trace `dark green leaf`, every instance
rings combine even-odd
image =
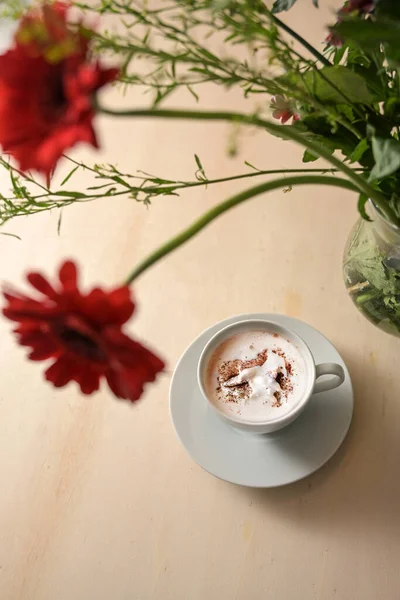
[[[244,163],[245,165],[250,167],[252,169],[256,171],[261,172],[261,169],[259,169],[250,163],[251,162],[245,161]]]
[[[118,183],[123,186],[129,188],[130,186],[118,175],[114,175],[109,177],[111,178],[111,179],[117,183]]]
[[[375,4],[377,4],[376,8],[376,14],[378,18],[385,17],[391,19],[396,19],[400,22],[400,4],[398,0],[381,0]]]
[[[386,138],[372,137],[372,149],[375,161],[375,165],[372,170],[369,179],[369,181],[380,179],[392,174],[400,168],[400,143],[392,138]]]
[[[297,0],[275,0],[272,9],[272,13],[277,13],[288,10],[295,4]]]
[[[85,198],[86,196],[84,193],[71,191],[58,191],[53,193],[55,194],[53,195],[59,196],[73,198],[78,199]]]
[[[400,100],[396,97],[391,97],[385,102],[384,107],[384,114],[391,120],[396,122],[400,122]]]
[[[318,4],[318,0],[312,0],[313,4],[317,9],[319,5]]]
[[[354,145],[349,138],[346,130],[339,126],[334,134],[332,131],[331,125],[323,118],[310,115],[303,118],[302,122],[297,122],[291,126],[303,134],[306,139],[316,142],[332,153],[336,150],[342,151],[345,156],[350,156],[354,149]]]
[[[197,154],[194,154],[195,160],[197,165],[199,169],[200,170],[204,170],[201,162],[200,159]]]
[[[365,193],[361,193],[359,197],[358,204],[358,210],[362,218],[367,221],[372,221],[366,212],[365,206],[368,201],[368,197]]]
[[[367,138],[363,138],[357,145],[350,157],[349,156],[350,162],[358,162],[362,157],[366,151],[369,147],[369,144]]]

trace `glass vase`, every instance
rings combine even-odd
[[[379,328],[396,336],[400,336],[400,228],[388,222],[370,201],[368,209],[371,221],[361,219],[357,222],[350,235],[344,254],[344,278],[346,287],[353,302],[363,315]]]

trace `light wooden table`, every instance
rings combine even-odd
[[[399,341],[378,331],[359,315],[347,297],[341,278],[341,258],[345,241],[356,218],[356,196],[341,191],[312,187],[263,196],[237,208],[140,279],[135,289],[139,310],[131,325],[132,332],[151,343],[168,361],[170,371],[134,406],[115,400],[106,389],[92,398],[81,397],[73,385],[58,392],[42,380],[42,365],[28,362],[10,334],[10,323],[1,320],[0,449],[0,599],[7,600],[262,600],[269,598],[280,600],[395,600],[399,599],[400,505],[400,372],[398,366]],[[242,489],[213,478],[194,464],[177,441],[168,415],[168,389],[171,371],[183,350],[204,328],[234,313],[275,310],[304,319],[331,339],[346,360],[353,378],[356,400],[354,419],[348,438],[336,456],[316,474],[296,484],[276,490]],[[1,279],[19,284],[26,269],[36,266],[51,274],[65,255],[80,259],[86,284],[119,282],[136,261],[208,208],[246,185],[244,181],[183,193],[179,199],[159,198],[148,210],[130,200],[106,200],[66,209],[60,237],[57,233],[57,214],[37,216],[10,224],[5,230],[20,234],[23,241],[0,237]],[[226,125],[142,121],[130,122],[99,119],[104,151],[99,156],[80,149],[73,156],[116,163],[128,170],[142,169],[168,177],[193,178],[195,152],[201,157],[210,178],[245,170],[244,159],[262,168],[298,167],[301,151],[292,145],[260,133],[242,132],[238,156],[233,160],[225,156],[229,130]],[[318,12],[305,0],[286,19],[316,42],[324,36],[322,24],[331,18],[327,4]],[[247,110],[240,93],[210,87],[204,90],[203,106]],[[190,97],[178,95],[170,105],[192,106]],[[133,92],[128,100],[139,106],[143,100]],[[75,188],[87,181],[83,175],[75,178]],[[2,172],[1,190],[9,188]],[[112,104],[115,91],[106,98]]]

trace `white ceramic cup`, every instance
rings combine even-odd
[[[239,429],[256,433],[270,433],[283,428],[290,424],[302,413],[313,394],[331,390],[339,386],[344,382],[345,374],[341,365],[334,363],[324,363],[316,365],[312,354],[304,340],[291,330],[271,321],[254,319],[241,321],[227,326],[215,334],[204,347],[199,360],[197,373],[199,387],[208,404],[224,419],[231,425]],[[298,349],[305,363],[305,370],[306,384],[303,396],[290,413],[273,419],[257,422],[248,421],[233,414],[229,415],[221,411],[212,399],[208,397],[204,380],[209,360],[217,347],[228,338],[236,334],[249,331],[265,331],[272,334],[276,333],[288,340]],[[333,375],[329,378],[318,382],[318,378],[325,375]]]

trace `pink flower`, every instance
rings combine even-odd
[[[293,121],[299,120],[299,115],[294,110],[293,102],[286,99],[284,95],[277,94],[271,98],[271,102],[270,106],[273,110],[272,115],[273,118],[280,120],[281,123],[284,124],[291,118],[293,118]]]

